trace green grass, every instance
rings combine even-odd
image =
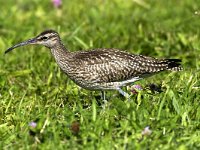
[[[49,1],[38,0],[30,1],[18,0],[0,1],[0,20],[0,148],[5,149],[117,149],[200,149],[200,109],[199,105],[200,95],[200,25],[200,15],[195,15],[195,11],[200,11],[200,3],[193,0],[171,0],[165,1],[129,0],[125,1],[121,0],[110,1],[98,0],[83,0],[63,1],[62,9],[55,9]],[[144,87],[151,83],[161,84],[163,92],[159,93],[152,93],[148,90],[143,90],[138,94],[131,97],[130,103],[116,91],[107,92],[108,103],[106,108],[102,110],[102,103],[99,92],[92,92],[79,88],[63,74],[57,66],[48,49],[40,46],[28,46],[17,49],[5,56],[4,51],[14,44],[30,38],[45,30],[51,28],[59,32],[66,46],[72,51],[103,47],[107,48],[112,47],[119,48],[134,53],[163,58],[182,58],[184,70],[176,73],[166,72],[158,74],[150,78],[137,82]],[[151,135],[142,137],[141,133],[147,125],[152,131]],[[38,122],[36,128],[31,128],[28,124],[32,121]],[[78,121],[81,130],[77,131],[70,126],[76,126]]]

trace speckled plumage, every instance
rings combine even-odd
[[[51,52],[60,68],[77,84],[82,87],[91,90],[115,90],[113,89],[121,90],[120,88],[143,78],[154,74],[161,71],[167,70],[178,71],[182,69],[180,65],[181,60],[177,59],[156,59],[156,58],[139,55],[132,54],[112,48],[108,49],[103,48],[86,51],[73,52],[69,52],[62,43],[58,34],[58,33],[52,30],[48,30],[43,32],[35,38],[31,39],[16,45],[8,49],[7,49],[6,53],[17,47],[29,44],[40,44],[45,46],[51,49]]]

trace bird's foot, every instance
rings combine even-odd
[[[108,105],[108,101],[107,100],[103,100],[103,102],[102,107],[104,111]]]

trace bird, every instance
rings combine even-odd
[[[128,98],[131,96],[128,93],[122,90],[122,87],[125,87],[137,81],[153,75],[159,72],[167,70],[172,71],[178,71],[182,70],[181,59],[158,59],[153,57],[136,54],[129,53],[119,49],[113,48],[100,48],[89,50],[83,50],[74,52],[70,52],[64,45],[60,37],[59,33],[54,30],[50,29],[44,31],[38,35],[32,38],[17,44],[9,48],[5,52],[5,54],[9,52],[18,47],[29,45],[42,45],[49,48],[58,65],[65,74],[75,83],[79,86],[85,89],[92,90],[97,90],[105,92],[107,90],[116,90],[124,96]],[[105,93],[103,93],[103,99],[105,99]]]

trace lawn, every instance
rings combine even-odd
[[[0,119],[0,149],[107,149],[176,149],[183,150],[200,148],[200,74],[200,3],[194,0],[170,0],[166,1],[158,0],[115,0],[111,1],[101,0],[83,0],[63,1],[59,8],[55,7],[51,1],[37,0],[30,1],[18,0],[0,1]],[[183,72],[163,72],[135,83],[142,86],[143,90],[132,92],[132,86],[123,89],[131,95],[130,102],[116,91],[110,91],[106,92],[107,105],[103,103],[99,91],[89,91],[78,87],[59,69],[49,50],[42,46],[27,46],[16,49],[4,56],[5,50],[15,44],[33,37],[47,29],[53,29],[59,32],[65,46],[71,51],[79,51],[83,49],[108,48],[116,48],[136,54],[140,54],[160,58],[169,58],[182,59]],[[154,84],[156,88],[149,87]]]

